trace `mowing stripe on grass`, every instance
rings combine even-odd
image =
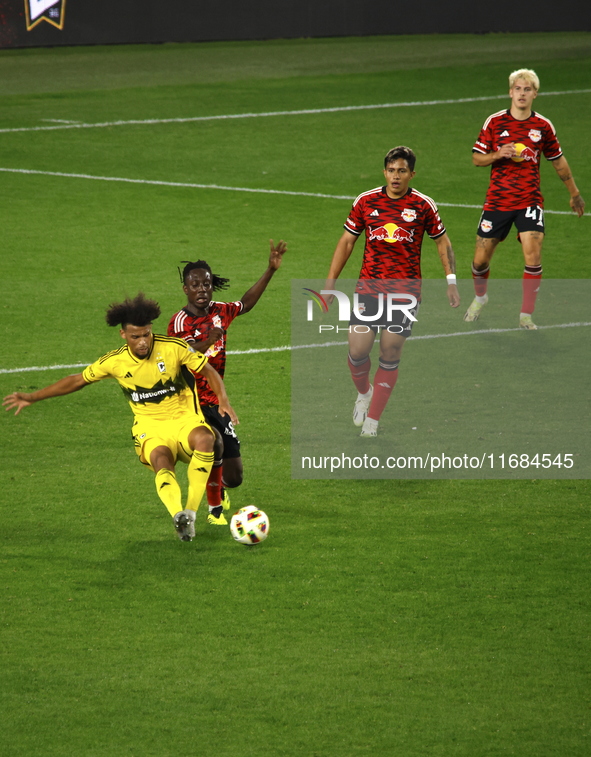
[[[346,341],[317,343],[301,345],[289,345],[265,348],[254,348],[246,350],[228,350],[226,355],[247,355],[288,351],[347,345]],[[472,335],[497,334],[522,331],[520,327],[500,329],[484,329],[460,332],[454,332],[447,334],[434,334],[408,337],[408,340],[418,340],[437,339]],[[30,372],[38,372],[50,370],[81,368],[86,367],[91,363],[84,363],[51,365],[47,366],[36,366],[6,369],[0,368],[0,374],[8,374]],[[591,326],[591,322],[572,322],[574,323],[557,324],[542,326],[538,326],[538,330],[542,330],[562,328],[585,327]]]
[[[318,114],[407,107],[458,104],[503,99],[509,97],[506,93],[501,95],[464,98],[389,103],[332,107],[328,108],[307,109],[253,113],[231,114],[180,118],[119,120],[115,121],[95,123],[62,123],[51,126],[0,128],[0,133],[4,133],[72,129],[102,128],[117,126],[140,125],[150,125],[238,119]],[[547,92],[542,92],[537,96],[558,96],[590,93],[591,89],[578,89],[574,90]]]
[[[99,181],[115,182],[172,187],[207,189],[235,192],[258,193],[280,195],[311,197],[326,199],[346,200],[353,201],[355,196],[329,194],[298,191],[237,187],[213,184],[207,184],[138,179],[134,179],[122,177],[109,177],[84,174],[46,171],[39,170],[10,168],[0,167],[0,172],[39,175]],[[482,204],[478,205],[455,203],[436,202],[439,207],[450,207],[470,209],[482,209]],[[544,213],[560,215],[572,215],[572,211],[561,211],[545,209]]]

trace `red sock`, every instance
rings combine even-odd
[[[542,265],[536,266],[525,266],[522,282],[523,294],[521,310],[522,313],[532,314],[534,312],[537,296],[540,286],[542,274]]]
[[[361,394],[366,394],[369,390],[370,386],[369,379],[369,375],[371,368],[371,362],[369,357],[363,358],[362,360],[358,361],[353,360],[349,354],[348,359],[348,363],[352,378],[357,390]]]
[[[206,486],[208,506],[215,507],[221,505],[222,485],[222,476],[223,460],[215,460]]]
[[[387,404],[398,377],[398,371],[399,361],[395,361],[391,363],[380,361],[379,366],[374,379],[374,390],[367,417],[378,421]]]
[[[484,296],[487,292],[487,282],[489,275],[490,271],[490,267],[488,266],[483,270],[479,271],[474,268],[474,264],[472,264],[472,274],[475,292],[476,296]]]

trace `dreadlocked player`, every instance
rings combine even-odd
[[[205,379],[218,399],[220,414],[228,417],[234,425],[239,422],[229,403],[222,379],[203,355],[190,349],[184,341],[152,333],[152,322],[161,314],[158,304],[139,293],[135,298],[111,305],[105,316],[109,326],[120,326],[120,334],[126,345],[103,356],[80,373],[68,376],[49,386],[31,393],[14,392],[3,399],[6,410],[16,408],[15,415],[34,402],[75,392],[90,384],[105,378],[116,378],[134,414],[132,433],[138,460],[154,471],[157,493],[173,518],[179,539],[190,542],[195,534],[195,515],[204,492],[213,461],[214,434],[204,419],[195,396],[185,380],[185,371],[190,370]],[[188,464],[188,495],[185,510],[181,503],[181,491],[175,475],[175,465],[178,459]]]
[[[226,358],[226,330],[236,317],[250,311],[256,304],[280,265],[287,246],[283,240],[276,245],[270,239],[270,255],[267,269],[260,279],[236,302],[220,302],[212,300],[213,293],[227,288],[230,281],[214,274],[206,261],[187,262],[182,272],[183,290],[187,298],[187,305],[171,317],[168,327],[168,335],[184,339],[193,349],[204,354],[220,375],[224,377]],[[216,396],[198,372],[195,377],[202,412],[209,425],[217,432],[214,463],[207,486],[207,493],[209,508],[208,522],[214,525],[227,525],[223,510],[229,509],[230,503],[226,489],[238,487],[243,481],[243,468],[239,442],[231,419],[221,411]]]

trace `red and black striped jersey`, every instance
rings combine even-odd
[[[243,303],[239,301],[229,303],[212,301],[209,306],[207,316],[196,316],[185,308],[173,315],[169,322],[167,331],[168,335],[177,337],[189,342],[194,341],[198,342],[206,338],[211,328],[216,327],[226,330],[231,323],[243,310]],[[223,378],[225,372],[226,356],[226,333],[204,353],[208,361]],[[206,379],[200,373],[195,374],[200,405],[218,405],[218,399],[211,389]]]
[[[532,111],[529,118],[521,121],[514,118],[508,110],[504,110],[490,116],[485,122],[477,140],[473,147],[473,152],[486,154],[497,151],[505,144],[514,143],[519,155],[512,158],[495,161],[491,166],[491,176],[484,206],[484,210],[498,210],[505,211],[525,208],[535,205],[543,206],[543,197],[540,190],[540,179],[539,166],[542,153],[548,160],[556,160],[562,153],[553,125],[548,119]]]
[[[393,199],[388,196],[385,187],[377,187],[358,196],[344,225],[345,230],[359,237],[365,231],[365,245],[361,270],[359,276],[359,280],[378,279],[404,279],[408,281],[421,279],[421,268],[420,264],[422,240],[425,233],[434,240],[446,232],[434,201],[429,197],[412,188],[401,198]]]

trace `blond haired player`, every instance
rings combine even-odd
[[[510,108],[491,115],[486,121],[473,148],[473,163],[477,166],[491,166],[490,182],[478,228],[472,272],[476,296],[464,316],[465,321],[472,322],[478,319],[484,305],[488,302],[487,281],[490,270],[490,262],[498,244],[506,238],[514,223],[522,246],[525,263],[522,284],[522,300],[519,324],[524,329],[537,329],[532,318],[542,275],[541,252],[545,232],[543,202],[540,186],[539,166],[542,155],[551,162],[570,195],[570,207],[581,218],[585,205],[557,139],[554,127],[549,120],[532,109],[539,90],[539,78],[532,69],[519,69],[509,75]]]
[[[125,345],[101,357],[81,373],[68,376],[49,386],[31,393],[14,392],[3,399],[5,410],[15,409],[15,414],[35,402],[72,393],[104,378],[114,378],[120,385],[134,414],[132,434],[139,461],[154,471],[157,493],[171,515],[179,538],[184,541],[191,541],[195,534],[195,516],[205,489],[213,461],[214,436],[200,410],[197,396],[190,389],[185,379],[187,369],[203,374],[218,398],[220,413],[229,416],[234,424],[239,422],[229,403],[222,379],[202,354],[194,351],[182,340],[152,333],[152,322],[161,314],[158,304],[139,293],[134,299],[110,305],[105,317],[109,326],[120,326],[120,333]],[[178,459],[188,464],[188,493],[185,509],[181,503],[181,491],[175,475],[175,465]]]

